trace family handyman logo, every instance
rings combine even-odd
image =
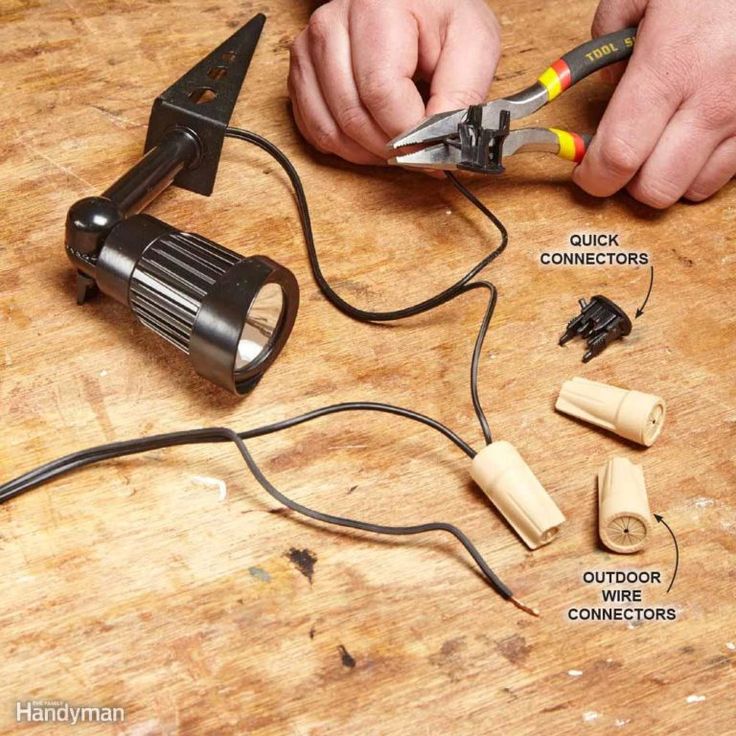
[[[72,725],[91,722],[110,723],[122,723],[125,719],[125,712],[123,708],[102,706],[81,706],[73,705],[65,701],[16,701],[16,722],[21,723],[64,723]]]

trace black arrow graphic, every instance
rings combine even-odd
[[[635,317],[638,319],[644,313],[644,309],[646,306],[651,295],[654,281],[654,270],[653,266],[650,266],[650,281],[648,291],[645,299],[642,305],[636,311]]]
[[[674,583],[678,571],[679,563],[679,547],[674,532],[661,515],[653,514],[658,523],[664,524],[664,525],[668,530],[674,542],[675,548],[675,565],[673,575],[666,592],[669,593]]]

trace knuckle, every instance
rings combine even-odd
[[[664,209],[675,203],[680,197],[680,192],[674,190],[672,186],[667,181],[660,179],[646,178],[638,182],[629,189],[630,193],[641,202],[655,209]]]
[[[340,127],[350,136],[361,133],[366,130],[369,122],[366,114],[362,107],[358,105],[352,105],[348,104],[341,108],[337,113],[337,121]]]
[[[311,138],[314,145],[322,152],[331,152],[335,150],[337,135],[337,131],[329,126],[317,124],[312,126],[311,131]]]
[[[736,128],[736,106],[730,96],[716,93],[717,94],[707,94],[706,99],[699,104],[699,115],[702,126],[707,130],[712,131],[717,131],[732,128]]]
[[[330,35],[333,24],[330,18],[330,14],[327,6],[321,6],[312,14],[306,31],[311,45],[317,48],[324,48]]]
[[[390,97],[390,84],[388,76],[382,68],[373,68],[365,73],[360,80],[359,87],[361,99],[370,107],[375,109],[379,109],[385,105]]]
[[[614,135],[602,139],[599,155],[601,163],[606,172],[618,178],[623,177],[629,178],[635,174],[641,165],[641,157],[624,136]]]

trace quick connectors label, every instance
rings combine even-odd
[[[675,621],[679,615],[675,606],[666,606],[646,605],[645,594],[651,592],[651,586],[661,586],[663,581],[662,574],[658,571],[619,570],[615,571],[591,570],[583,573],[582,582],[587,586],[593,586],[598,594],[597,605],[572,607],[567,610],[566,617],[569,621],[576,622],[604,621],[627,622],[633,625],[647,621]]]
[[[620,233],[585,232],[587,233],[573,233],[569,236],[567,246],[564,250],[550,251],[544,251],[540,253],[540,263],[544,266],[631,266],[631,267],[648,265],[650,261],[649,253],[645,251],[627,250],[620,245]]]

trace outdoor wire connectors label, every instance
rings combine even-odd
[[[598,593],[598,605],[572,607],[567,610],[566,617],[569,621],[576,622],[604,621],[626,622],[633,626],[643,622],[659,622],[676,621],[679,610],[674,606],[652,606],[645,603],[645,592],[649,592],[652,586],[662,586],[662,574],[658,571],[633,570],[621,571],[590,570],[583,573],[582,582],[587,586],[594,586]]]
[[[645,266],[650,263],[650,257],[647,251],[626,250],[620,244],[620,233],[587,232],[573,233],[569,236],[567,246],[564,250],[544,251],[540,252],[540,263],[544,266],[560,266],[564,267],[575,266],[601,267],[610,266],[626,266],[630,267]]]

